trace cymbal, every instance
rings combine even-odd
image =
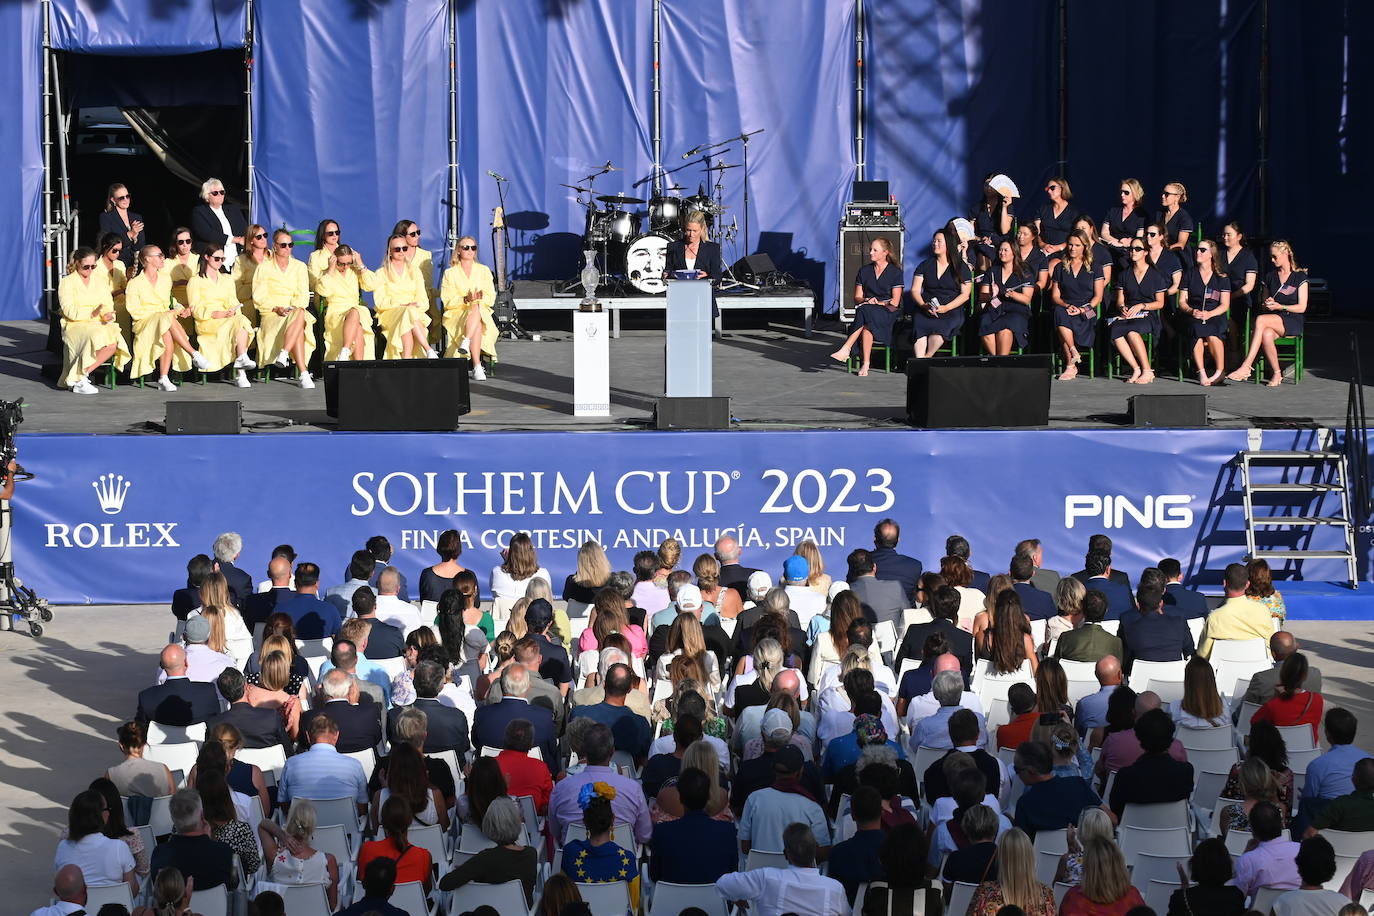
[[[580,193],[584,193],[590,191],[590,188],[586,188],[578,186],[560,183],[560,186],[573,190]]]
[[[719,164],[717,165],[710,165],[706,167],[706,171],[717,171],[741,167],[741,164]]]
[[[643,199],[622,195],[603,195],[596,198],[599,202],[617,204],[641,204],[645,202]]]

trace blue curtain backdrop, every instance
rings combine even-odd
[[[497,197],[488,169],[510,179],[506,201],[513,261],[507,266],[519,277],[558,278],[571,276],[579,267],[584,211],[573,202],[574,193],[561,185],[574,185],[610,160],[620,169],[596,180],[596,193],[647,197],[630,186],[649,172],[651,160],[652,21],[650,4],[603,0],[551,4],[548,0],[506,0],[465,4],[459,20],[460,140],[462,231],[478,237],[482,260],[491,264],[490,224]]]
[[[742,0],[666,0],[663,7],[664,163],[682,164],[682,154],[696,145],[762,128],[766,131],[750,139],[750,249],[769,252],[779,268],[810,281],[819,301],[828,307],[831,297],[838,221],[852,178],[854,3],[817,0],[770,5]],[[723,250],[728,263],[744,254],[743,168],[724,171],[727,190],[724,223],[736,218],[740,230],[738,251]],[[680,171],[680,182],[693,195],[705,177],[700,167]],[[741,144],[733,143],[718,161],[742,165]]]
[[[398,218],[414,219],[421,226],[425,248],[443,249],[447,161],[447,83],[448,53],[444,3],[437,0],[394,0],[385,4],[319,4],[304,0],[275,0],[258,8],[255,38],[255,93],[256,191],[253,217],[264,226],[313,229],[323,217],[340,221],[345,241],[359,247],[368,266],[379,264],[386,236]]]
[[[54,48],[88,54],[128,56],[154,56],[190,53],[244,47],[245,0],[197,0],[193,4],[180,0],[52,0],[51,39]]]
[[[9,106],[6,116],[0,119],[0,162],[7,164],[0,172],[0,195],[15,212],[0,231],[0,259],[11,271],[6,295],[0,298],[0,319],[34,318],[40,314],[43,283],[42,194],[42,120],[41,83],[42,79],[41,20],[37,3],[0,2],[0,31],[8,39],[8,52],[0,57],[1,83],[7,87]]]

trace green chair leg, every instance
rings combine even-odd
[[[872,345],[871,356],[882,356],[884,372],[890,373],[892,364],[892,348],[890,344],[876,344]],[[851,354],[846,363],[846,372],[855,373],[862,367],[862,357]]]

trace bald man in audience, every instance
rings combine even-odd
[[[81,869],[77,864],[67,864],[57,871],[54,879],[53,892],[57,903],[35,909],[30,916],[69,916],[73,914],[85,912],[85,905],[87,901],[87,889]]]
[[[135,719],[145,726],[151,721],[162,725],[183,727],[203,722],[221,711],[220,697],[214,683],[194,682],[187,677],[186,652],[182,646],[170,643],[162,651],[159,662],[165,681],[140,691]]]
[[[741,753],[750,740],[761,737],[761,722],[767,706],[751,706],[741,712],[736,723],[732,738],[736,752]],[[795,669],[783,669],[774,678],[769,695],[775,697],[787,693],[801,702],[801,677]],[[814,743],[817,733],[817,720],[811,711],[801,710],[798,732]]]
[[[1146,752],[1135,729],[1127,729],[1106,735],[1102,745],[1102,752],[1095,765],[1095,770],[1100,779],[1105,779],[1108,773],[1122,770],[1138,761]],[[1162,701],[1155,692],[1146,690],[1137,696],[1134,709],[1136,724],[1148,713],[1161,710]],[[1186,752],[1179,740],[1173,737],[1172,725],[1170,727],[1170,742],[1154,748],[1149,752],[1159,755],[1166,754],[1176,761],[1187,762]]]
[[[241,615],[245,624],[251,631],[258,624],[265,624],[266,620],[275,610],[279,601],[289,600],[293,594],[291,561],[284,556],[272,557],[267,570],[271,587],[266,591],[253,593],[244,599]]]
[[[923,719],[937,713],[941,705],[933,690],[929,693],[914,697],[909,702],[905,719],[910,730]],[[948,671],[962,673],[959,661],[953,654],[946,653],[936,657],[933,663],[933,674],[932,683],[939,674]],[[975,693],[964,690],[957,705],[977,713],[981,718],[984,713],[981,702]]]
[[[399,572],[395,567],[387,566],[378,576],[376,606],[375,614],[378,619],[399,629],[406,635],[423,625],[420,611],[414,606],[400,597],[401,579]]]
[[[1080,700],[1076,708],[1075,723],[1080,734],[1085,734],[1092,729],[1106,725],[1106,712],[1109,698],[1123,682],[1122,670],[1119,658],[1113,655],[1109,655],[1100,659],[1095,666],[1095,674],[1100,686],[1098,691]]]
[[[1293,634],[1285,630],[1274,632],[1269,641],[1270,649],[1273,656],[1273,665],[1253,675],[1244,695],[1244,701],[1260,706],[1274,697],[1280,669],[1284,661],[1301,648],[1300,642]],[[1314,666],[1309,666],[1307,679],[1304,684],[1305,689],[1315,694],[1320,694],[1322,689],[1321,672]],[[1217,684],[1222,693],[1235,686],[1234,684]],[[1236,704],[1235,717],[1239,715],[1240,704]]]

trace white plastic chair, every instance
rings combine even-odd
[[[1191,803],[1203,811],[1211,812],[1217,804],[1220,794],[1229,776],[1229,767],[1226,772],[1216,772],[1206,769],[1195,769],[1195,784],[1191,799]]]
[[[1226,808],[1234,804],[1243,804],[1242,799],[1236,799],[1217,797],[1213,806],[1207,836],[1212,837],[1221,837],[1221,822],[1223,814]]]
[[[1209,659],[1215,668],[1219,661],[1254,661],[1258,660],[1268,662],[1270,658],[1267,638],[1255,638],[1246,640],[1224,639],[1213,640]]]
[[[180,743],[146,744],[144,751],[144,758],[166,765],[170,770],[179,771],[187,775],[195,765],[200,746],[197,742],[185,742]]]
[[[355,800],[351,798],[335,798],[331,799],[308,799],[316,810],[318,826],[341,825],[348,837],[350,848],[356,849],[360,847],[361,828]],[[294,799],[292,806],[301,799]]]
[[[187,726],[172,726],[150,721],[147,728],[146,741],[147,745],[162,744],[178,744],[190,742],[203,743],[206,737],[206,726],[204,722],[194,724]]]
[[[1120,620],[1103,620],[1100,624],[1104,631],[1115,636],[1119,634]]]
[[[1374,831],[1365,831],[1361,832],[1332,829],[1322,829],[1319,834],[1327,839],[1338,857],[1348,857],[1357,858],[1364,853],[1374,848]]]
[[[448,913],[452,916],[473,910],[482,905],[491,906],[504,916],[529,916],[529,911],[522,884],[518,879],[498,884],[486,884],[478,882],[469,882],[450,893]]]
[[[273,885],[274,889],[283,899],[284,911],[292,916],[330,916],[331,910],[328,904],[326,885],[322,884],[292,885]]]
[[[1162,883],[1178,883],[1178,863],[1182,862],[1187,867],[1189,856],[1163,856],[1146,853],[1138,853],[1131,874],[1131,883],[1144,897],[1149,893],[1151,881],[1158,881]]]
[[[1259,708],[1258,704],[1243,701],[1240,709],[1236,731],[1237,744],[1242,744],[1249,736],[1252,724],[1253,715]]]
[[[714,884],[696,885],[687,885],[668,882],[660,882],[654,886],[652,898],[647,911],[647,916],[676,916],[689,907],[702,909],[709,916],[727,916],[727,908],[724,900],[716,890]]]
[[[1270,914],[1274,901],[1282,894],[1286,893],[1288,889],[1269,886],[1262,886],[1256,890],[1250,909],[1263,914]]]
[[[751,848],[746,858],[745,871],[750,871],[762,868],[785,868],[789,867],[784,853],[759,850]]]
[[[461,786],[462,780],[461,765],[456,751],[451,749],[445,751],[429,753],[424,756],[432,759],[443,760],[449,768],[455,782],[455,787]]]
[[[1232,697],[1233,703],[1243,697],[1253,676],[1258,672],[1269,669],[1272,664],[1268,657],[1244,659],[1219,657],[1214,650],[1213,656],[1210,660],[1219,689],[1232,688]]]
[[[1137,853],[1146,853],[1158,856],[1166,856],[1185,857],[1191,854],[1191,842],[1189,829],[1185,825],[1166,828],[1152,828],[1123,826],[1119,833],[1119,844],[1128,866],[1134,865]]]
[[[248,764],[258,766],[263,774],[265,784],[269,787],[276,785],[285,766],[286,756],[283,749],[279,744],[264,748],[240,748],[235,754],[235,760]]]
[[[133,908],[133,899],[131,890],[127,882],[122,881],[117,884],[101,886],[87,886],[87,900],[84,908],[88,914],[95,914],[103,905],[112,903],[125,906],[131,912]]]
[[[613,841],[624,849],[639,853],[639,845],[634,836],[632,826],[625,822],[616,822],[613,829]],[[576,839],[587,840],[586,826],[582,823],[572,823],[567,826],[564,843]]]
[[[373,660],[387,675],[388,680],[394,680],[396,676],[405,670],[405,659],[401,656],[393,658]]]
[[[1152,679],[1163,682],[1183,683],[1185,661],[1181,660],[1164,662],[1137,660],[1133,663],[1128,685],[1138,693],[1150,688],[1149,684]]]
[[[964,882],[955,882],[952,886],[950,900],[944,912],[949,916],[966,916],[977,888],[976,884]]]
[[[1069,701],[1075,705],[1083,699],[1097,692],[1101,686],[1096,680],[1069,679],[1067,683]]]
[[[1174,892],[1181,888],[1181,884],[1177,880],[1171,881],[1150,878],[1149,885],[1144,895],[1146,905],[1152,908],[1157,913],[1167,913],[1169,900]]]
[[[349,836],[342,825],[317,826],[311,845],[321,853],[332,854],[335,858],[339,874],[339,901],[348,901],[352,898],[357,869],[356,864],[357,849],[350,849]]]
[[[1187,619],[1187,624],[1195,646],[1196,646],[1199,640],[1206,621],[1205,616]]]
[[[1036,876],[1038,881],[1047,886],[1052,885],[1057,874],[1063,853],[1036,849]]]
[[[1062,882],[1056,882],[1052,889],[1054,895],[1056,910],[1061,906],[1064,898],[1073,885]]]
[[[1018,683],[1034,684],[1034,675],[1028,658],[1017,671],[1007,674],[993,673],[990,659],[975,664],[976,673],[974,691],[979,697],[985,709],[990,710],[997,704],[1005,706],[1008,692],[1011,686]]]
[[[1060,663],[1068,680],[1092,681],[1096,686],[1096,663],[1061,659]]]
[[[1190,752],[1189,761],[1192,762],[1191,751],[1205,751],[1226,750],[1234,748],[1233,727],[1229,723],[1221,727],[1209,728],[1179,727],[1176,731],[1176,736],[1184,748]]]
[[[1134,827],[1156,829],[1167,829],[1188,826],[1188,803],[1185,799],[1175,802],[1144,804],[1134,803],[1125,805],[1120,823],[1122,827]]]
[[[1252,833],[1231,827],[1225,835],[1225,844],[1229,853],[1235,858],[1243,854],[1252,838]]]
[[[1321,755],[1322,751],[1318,748],[1309,748],[1305,749],[1289,749],[1288,754],[1289,768],[1296,775],[1305,775],[1311,762]]]
[[[589,884],[577,883],[577,889],[593,916],[624,916],[630,909],[629,883],[625,881]]]
[[[936,748],[922,746],[917,749],[912,762],[914,773],[918,783],[922,782],[925,773],[928,767],[948,753],[948,749]]]
[[[442,829],[438,824],[433,825],[412,826],[407,833],[407,837],[411,844],[424,848],[429,851],[433,863],[439,867],[441,875],[447,872],[449,865],[449,858],[444,846],[444,837]]]
[[[199,916],[229,916],[228,892],[223,886],[204,890],[193,891],[190,904],[190,911]]]
[[[1183,699],[1185,686],[1183,681],[1163,680],[1152,678],[1146,683],[1146,689],[1156,694],[1167,709],[1170,705],[1178,703]]]
[[[396,884],[392,895],[388,902],[393,906],[404,911],[410,916],[429,916],[429,906],[424,892],[423,885],[419,882],[406,882]],[[198,916],[206,916],[206,914],[198,914]]]
[[[1281,736],[1290,755],[1295,751],[1311,750],[1316,747],[1316,741],[1311,726],[1306,724],[1288,726],[1278,726],[1277,730]]]
[[[342,756],[348,757],[359,762],[363,769],[365,780],[370,780],[375,769],[377,760],[375,750],[371,748],[367,748],[360,751],[342,753]]]
[[[459,839],[458,852],[470,855],[495,846],[494,842],[483,834],[479,825],[463,822]]]
[[[1213,750],[1193,749],[1186,749],[1188,762],[1193,765],[1195,771],[1228,772],[1237,761],[1237,749],[1232,745],[1227,747]]]
[[[1044,851],[1060,856],[1068,851],[1067,842],[1067,830],[1063,829],[1056,830],[1038,830],[1034,840],[1034,848],[1038,851]]]

